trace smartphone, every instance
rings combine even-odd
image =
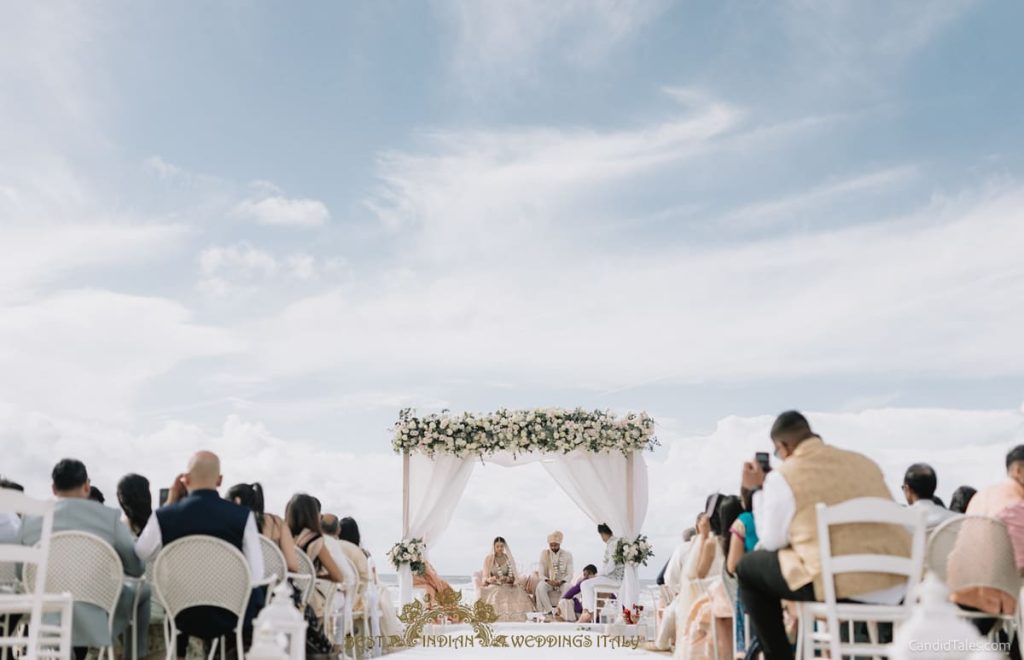
[[[159,492],[159,506],[164,506],[169,498],[169,488],[161,488]]]
[[[770,456],[768,452],[757,452],[755,455],[755,460],[760,466],[763,472],[767,473],[771,471]]]
[[[722,497],[720,493],[716,493],[708,499],[706,508],[705,512],[705,516],[711,519],[716,511],[719,501]]]

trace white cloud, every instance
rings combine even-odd
[[[482,250],[500,250],[515,253],[528,243],[531,250],[545,247],[536,240],[539,234],[547,236],[561,225],[586,222],[589,209],[585,204],[587,197],[599,195],[605,185],[623,185],[636,177],[709,151],[714,140],[738,126],[742,112],[734,106],[693,90],[671,89],[666,91],[687,108],[686,112],[663,121],[628,130],[599,132],[585,129],[554,130],[541,127],[492,131],[439,131],[428,134],[428,154],[389,152],[380,156],[381,189],[365,203],[386,226],[405,231],[415,229],[417,255],[447,261],[459,261]]]
[[[269,225],[304,227],[316,227],[325,224],[330,216],[329,212],[325,204],[319,200],[294,198],[275,195],[256,200],[244,200],[238,203],[232,211],[233,215],[254,221],[260,224]]]
[[[37,222],[13,223],[0,226],[0,300],[23,300],[38,292],[41,287],[54,284],[69,274],[84,268],[102,266],[108,268],[157,259],[178,245],[189,231],[181,225],[151,224],[123,222],[94,221],[90,222]]]
[[[322,264],[312,255],[300,252],[293,253],[280,257],[243,241],[236,244],[224,246],[210,246],[201,251],[197,259],[201,276],[197,286],[201,291],[216,296],[222,296],[256,288],[264,284],[284,280],[307,282],[316,280],[322,272],[335,273],[333,265],[328,263]]]
[[[144,166],[149,170],[155,173],[162,178],[172,178],[183,174],[183,169],[166,161],[159,156],[154,155],[149,157],[144,160]]]
[[[298,439],[280,437],[263,425],[232,415],[216,430],[172,420],[153,432],[132,433],[117,427],[61,421],[0,404],[0,449],[6,457],[5,475],[23,483],[32,495],[46,496],[49,470],[59,457],[76,456],[86,461],[94,483],[113,501],[116,481],[130,470],[148,476],[155,494],[183,469],[190,453],[202,448],[214,450],[222,457],[225,488],[234,483],[260,481],[266,488],[268,510],[281,513],[292,492],[307,492],[321,499],[326,510],[356,517],[381,570],[388,571],[384,554],[401,532],[401,460],[387,449],[388,438],[382,433],[380,452],[355,455],[342,446],[318,447]],[[878,409],[854,413],[808,413],[813,425],[830,443],[866,453],[880,464],[895,496],[905,467],[924,459],[937,469],[940,496],[946,499],[957,485],[987,486],[1003,478],[1003,457],[1009,448],[1024,441],[1024,416],[1017,410]],[[535,561],[547,533],[556,527],[566,532],[566,545],[581,563],[598,561],[602,549],[591,524],[539,466],[508,468],[477,466],[447,534],[433,549],[431,556],[442,572],[466,575],[479,568],[491,537],[500,534],[509,539],[519,561],[527,567]],[[737,492],[741,462],[767,446],[770,417],[727,417],[706,435],[683,435],[663,423],[658,431],[666,445],[648,457],[650,504],[645,529],[655,544],[657,559],[644,572],[651,577],[668,556],[682,529],[689,526],[710,491]]]
[[[869,5],[854,1],[820,3],[793,0],[775,5],[790,44],[796,46],[790,59],[798,65],[795,75],[801,76],[803,84],[821,93],[822,88],[831,88],[841,93],[853,91],[860,95],[881,88],[903,69],[905,63],[975,5],[977,0],[961,0],[925,5],[915,2],[892,2],[879,5]]]
[[[151,380],[189,359],[225,354],[236,349],[237,345],[225,332],[195,323],[187,309],[178,303],[158,298],[127,295],[100,290],[72,290],[0,308],[0,369],[5,375],[0,387],[0,401],[8,401],[26,410],[85,420],[123,421],[131,418],[134,403],[140,389]]]
[[[513,0],[506,2],[475,2],[471,0],[435,3],[436,14],[455,31],[453,69],[469,85],[491,86],[496,80],[523,79],[534,76],[548,58],[590,68],[599,65],[613,49],[636,34],[665,9],[667,3],[657,0],[564,0],[560,2],[546,2],[542,0]]]
[[[861,196],[894,189],[911,181],[919,174],[917,168],[909,165],[888,168],[828,182],[794,194],[766,201],[748,204],[729,212],[719,221],[733,225],[762,227],[775,223],[787,221],[815,212],[827,215],[831,209],[855,196]]]
[[[464,131],[435,135],[426,154],[390,154],[382,161],[383,190],[369,202],[383,223],[399,228],[400,265],[366,274],[350,285],[295,301],[277,315],[239,329],[258,348],[255,369],[266,378],[359,365],[387,370],[391,364],[423,374],[458,373],[515,379],[523,385],[613,388],[661,379],[734,381],[814,375],[910,373],[983,377],[1024,372],[1015,329],[1024,326],[1024,289],[1016,247],[1024,238],[1024,189],[1013,185],[986,187],[953,199],[938,196],[912,213],[883,221],[869,210],[851,210],[849,227],[828,227],[815,234],[783,233],[751,242],[695,245],[682,238],[635,245],[629,224],[613,227],[605,244],[593,241],[593,217],[621,217],[621,210],[602,210],[603,195],[628,194],[639,173],[665,174],[664,164],[692,158],[695,170],[713,158],[720,136],[734,128],[741,111],[704,97],[690,116],[632,131]],[[898,185],[915,175],[912,167],[898,167],[847,179],[741,209],[742,216],[778,220],[798,209],[824,214],[850,196]]]

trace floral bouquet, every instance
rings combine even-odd
[[[411,570],[414,575],[423,576],[426,571],[426,563],[424,557],[426,546],[422,539],[416,538],[406,541],[402,541],[393,545],[387,555],[392,564],[396,569],[400,569],[403,564],[409,564]]]
[[[638,535],[634,540],[619,539],[614,555],[614,560],[616,564],[631,565],[647,565],[648,560],[655,555],[645,535]]]

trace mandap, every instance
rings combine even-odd
[[[451,414],[447,411],[419,417],[409,409],[403,410],[394,428],[393,449],[403,455],[403,540],[396,548],[416,548],[413,553],[426,549],[443,535],[463,494],[475,464],[484,462],[511,467],[539,461],[547,472],[594,523],[606,522],[617,536],[630,542],[638,538],[648,507],[647,468],[642,454],[657,446],[653,419],[644,413],[631,413],[620,417],[605,411],[546,409],[517,411],[501,410],[488,414]],[[422,558],[400,552],[392,558],[398,568],[401,604],[412,602],[412,566]],[[624,605],[637,603],[639,592],[637,563],[626,562],[620,602]]]

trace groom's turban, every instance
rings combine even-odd
[[[548,543],[556,543],[561,544],[563,539],[563,535],[561,531],[555,531],[548,535],[547,540]]]

